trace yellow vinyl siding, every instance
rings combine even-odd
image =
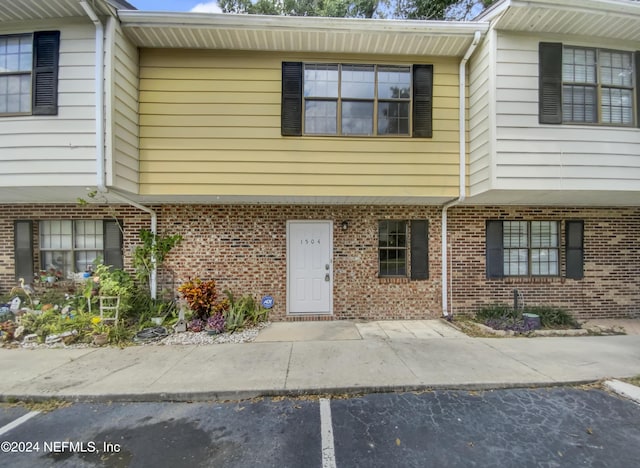
[[[233,195],[270,196],[381,196],[452,197],[457,196],[458,158],[458,60],[411,57],[400,62],[394,57],[347,57],[191,50],[142,49],[140,53],[140,189],[141,195]],[[401,64],[434,63],[433,138],[425,139],[402,137],[283,137],[280,132],[281,66],[282,61]]]

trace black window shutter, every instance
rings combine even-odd
[[[567,221],[565,226],[566,246],[566,277],[573,279],[582,279],[584,275],[584,221]]]
[[[636,51],[634,55],[635,63],[635,76],[636,98],[636,124],[640,129],[640,51]]]
[[[123,268],[122,239],[122,234],[121,227],[118,221],[112,220],[104,221],[103,225],[104,233],[104,263],[113,267],[121,269]]]
[[[562,123],[562,43],[539,43],[539,123],[544,124],[558,124]]]
[[[37,115],[57,115],[57,91],[59,52],[60,31],[40,31],[34,33],[33,58],[32,97],[32,114]]]
[[[303,83],[303,66],[301,62],[282,62],[282,91],[281,114],[281,134],[284,136],[300,136],[302,133],[302,105]]]
[[[428,279],[428,221],[424,220],[412,220],[410,225],[411,233],[411,280],[421,280]]]
[[[486,226],[486,274],[487,278],[501,278],[504,276],[503,253],[503,225],[502,221],[487,221]]]
[[[33,226],[31,221],[15,221],[14,228],[15,277],[17,282],[22,277],[26,284],[32,283],[34,276],[33,231]]]
[[[417,64],[413,66],[413,137],[424,138],[432,138],[432,111],[433,65],[423,65]]]

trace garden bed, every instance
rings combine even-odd
[[[612,335],[625,334],[624,328],[616,326],[608,327],[592,324],[586,325],[577,321],[570,313],[561,308],[553,306],[527,306],[517,310],[505,304],[491,304],[480,307],[474,317],[464,318],[453,323],[456,328],[469,336],[480,337],[511,337],[515,336],[538,337],[561,336]]]

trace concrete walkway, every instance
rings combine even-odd
[[[419,321],[357,322],[352,321],[276,323],[262,331],[254,343],[189,346],[138,346],[121,349],[116,348],[0,350],[0,397],[5,400],[58,398],[71,400],[132,401],[235,399],[262,395],[349,392],[368,392],[386,390],[416,390],[434,388],[457,388],[478,389],[591,382],[602,379],[640,375],[640,335],[537,338],[469,338],[441,320]]]

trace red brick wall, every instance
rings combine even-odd
[[[230,289],[236,294],[253,294],[257,299],[268,293],[275,298],[272,319],[286,319],[286,220],[309,219],[334,220],[334,316],[340,319],[413,319],[435,317],[440,314],[440,270],[438,265],[440,242],[439,208],[435,207],[329,206],[243,206],[180,205],[161,207],[158,225],[163,232],[181,234],[184,239],[167,260],[166,267],[173,271],[177,284],[191,277],[214,278],[221,289]],[[378,278],[378,219],[429,219],[430,279],[423,281],[386,281]],[[350,227],[344,232],[340,224],[347,219]]]
[[[111,219],[115,217],[122,222],[124,228],[123,241],[123,248],[125,268],[131,271],[131,253],[133,248],[139,241],[138,230],[150,227],[150,219],[148,214],[130,206],[78,205],[43,205],[18,204],[14,205],[0,205],[0,292],[6,292],[16,285],[14,274],[15,263],[14,252],[14,220],[32,220],[34,229],[33,235],[34,255],[34,271],[37,272],[40,268],[39,241],[39,220],[68,219]]]
[[[298,219],[334,220],[334,314],[338,319],[412,319],[436,317],[441,313],[440,294],[440,208],[396,206],[165,205],[153,207],[158,213],[160,234],[181,234],[185,239],[170,255],[159,277],[160,284],[174,293],[177,286],[192,276],[217,280],[220,291],[230,288],[236,295],[251,294],[258,299],[268,293],[275,298],[272,319],[286,319],[286,221]],[[452,294],[449,301],[456,313],[471,314],[481,305],[496,302],[512,303],[512,290],[516,288],[523,292],[526,304],[548,304],[566,307],[579,318],[640,316],[640,254],[638,238],[640,231],[640,208],[590,209],[572,208],[482,207],[456,207],[449,210],[450,269]],[[561,277],[534,279],[485,279],[485,223],[487,219],[521,220],[585,220],[585,278],[581,280],[564,279],[565,264],[564,249],[561,249]],[[124,222],[124,245],[125,267],[131,270],[131,252],[138,240],[138,229],[149,227],[149,215],[129,206],[27,205],[0,205],[0,292],[7,292],[14,284],[13,221],[19,219],[109,219],[115,215]],[[429,219],[429,279],[424,281],[378,279],[377,222],[381,219]],[[564,245],[564,223],[561,223],[561,245]],[[343,232],[340,224],[349,221],[349,228]],[[36,222],[33,245],[38,246]],[[39,257],[36,250],[36,269]]]
[[[494,302],[513,303],[513,289],[517,289],[524,294],[525,305],[554,305],[566,308],[579,318],[640,317],[640,208],[617,208],[595,209],[574,208],[476,207],[457,207],[450,210],[449,219],[449,242],[452,246],[452,288],[454,313],[471,313],[482,305]],[[486,279],[485,266],[485,223],[487,219],[506,220],[550,220],[555,221],[584,220],[584,279],[574,280],[565,278],[565,222],[561,223],[561,277],[528,279],[522,278]]]

